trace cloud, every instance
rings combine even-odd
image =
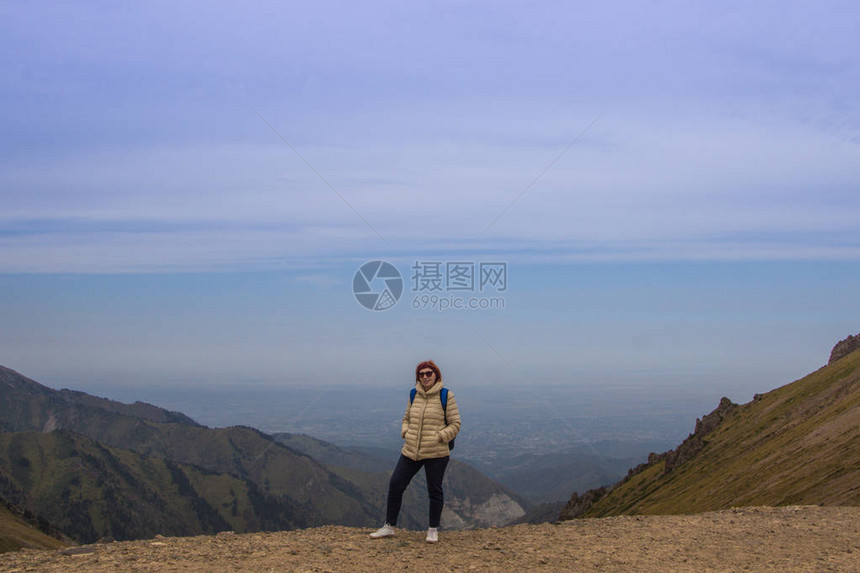
[[[471,249],[576,259],[822,257],[855,257],[859,246],[853,232],[860,210],[860,199],[850,191],[860,176],[860,147],[816,128],[762,115],[758,121],[731,120],[721,116],[634,113],[629,110],[610,111],[542,176],[543,171],[577,134],[565,143],[551,115],[533,117],[533,123],[508,125],[491,105],[483,114],[472,114],[459,139],[442,143],[429,134],[396,145],[385,141],[379,131],[368,145],[310,145],[299,150],[325,182],[281,141],[267,144],[219,143],[88,152],[51,159],[36,158],[5,166],[0,271],[116,272],[267,267],[324,257],[344,258],[371,252],[454,252]],[[566,116],[587,125],[583,110],[570,110]],[[554,132],[553,141],[539,140]]]
[[[713,7],[679,4],[598,6],[440,3],[425,6],[336,4],[285,11],[275,3],[239,10],[230,6],[156,5],[107,10],[4,7],[9,34],[0,43],[10,56],[0,63],[6,97],[0,128],[8,135],[0,145],[0,272],[122,272],[311,266],[323,259],[359,259],[371,252],[392,257],[474,250],[545,259],[856,258],[857,183],[860,178],[860,113],[850,96],[860,85],[851,17],[838,7],[810,9],[797,4]],[[603,111],[601,118],[545,174],[541,172]],[[299,158],[258,116],[258,112],[304,157]]]

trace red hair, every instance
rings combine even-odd
[[[435,373],[437,382],[442,380],[441,372],[438,366],[431,360],[421,362],[417,365],[415,370],[415,374],[416,382],[419,378],[418,372],[423,369],[428,368],[432,369]]]

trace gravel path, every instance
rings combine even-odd
[[[357,571],[534,571],[816,571],[860,572],[860,507],[797,506],[740,508],[694,515],[666,516],[630,516],[452,532],[441,531],[438,545],[425,544],[423,532],[399,531],[396,537],[374,541],[367,537],[371,530],[332,526],[287,532],[169,538],[90,545],[57,551],[28,550],[0,555],[0,570],[9,572],[128,571],[296,572]]]

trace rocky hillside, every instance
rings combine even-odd
[[[859,349],[860,349],[860,334],[856,335],[851,335],[836,344],[832,350],[828,364],[831,364]]]
[[[559,519],[630,514],[665,514],[690,513],[728,508],[733,506],[811,504],[860,506],[860,350],[855,350],[800,380],[755,397],[748,404],[736,405],[724,397],[717,409],[697,422],[694,432],[675,450],[650,456],[648,462],[630,471],[628,476],[610,488],[591,490],[582,495],[574,494]]]
[[[856,572],[860,557],[860,508],[796,506],[734,509],[696,515],[634,516],[567,521],[560,524],[522,525],[441,533],[438,545],[425,544],[422,532],[401,531],[396,537],[379,540],[368,539],[371,530],[331,526],[279,533],[233,534],[179,538],[159,537],[138,541],[107,543],[50,551],[27,550],[0,555],[0,570],[12,572],[65,573],[71,569],[89,571],[222,571],[226,572],[297,571],[331,572],[336,571],[416,571],[420,572],[459,571],[497,572],[502,571],[700,572],[704,571],[835,572]]]

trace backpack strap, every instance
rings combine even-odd
[[[443,387],[440,392],[440,399],[443,410],[444,420],[446,426],[448,425],[447,418],[447,409],[448,389]],[[413,402],[417,392],[416,388],[412,388],[410,392],[410,404],[414,403]]]

